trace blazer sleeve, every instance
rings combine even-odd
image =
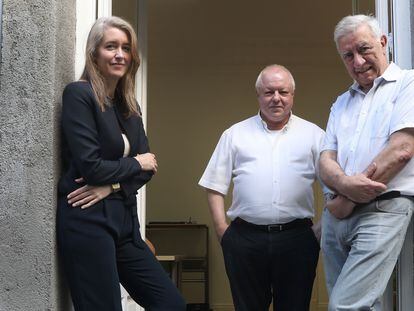
[[[141,170],[140,174],[135,175],[129,179],[125,181],[120,183],[121,185],[122,194],[126,197],[137,193],[138,190],[143,186],[151,179],[153,175],[153,171],[145,171]],[[138,117],[139,127],[139,131],[138,135],[139,139],[138,153],[141,154],[146,153],[150,151],[149,146],[148,140],[143,127],[142,119]]]
[[[133,158],[122,158],[115,160],[108,160],[101,157],[99,138],[96,122],[96,105],[92,91],[87,84],[81,86],[78,82],[67,85],[63,93],[62,104],[62,128],[74,163],[87,184],[94,185],[101,185],[122,182],[131,178],[141,172],[141,167],[138,161]]]

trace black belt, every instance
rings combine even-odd
[[[237,224],[246,225],[259,230],[269,232],[279,232],[296,228],[305,227],[309,227],[313,225],[313,224],[312,220],[307,218],[303,219],[297,219],[287,223],[281,224],[258,225],[246,221],[238,217],[232,221]]]
[[[377,201],[395,199],[393,198],[404,197],[414,199],[414,196],[410,195],[405,195],[403,194],[399,191],[389,191],[391,192],[387,192],[380,195],[374,199],[373,198],[372,202]]]

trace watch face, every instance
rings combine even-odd
[[[329,201],[334,199],[337,195],[333,193],[327,193],[325,194],[324,195],[325,201]]]
[[[120,184],[118,183],[114,184],[111,185],[114,192],[116,192],[120,190]]]

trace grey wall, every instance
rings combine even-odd
[[[0,311],[27,310],[68,310],[68,298],[61,281],[56,255],[55,222],[56,186],[58,175],[58,119],[61,93],[65,84],[74,79],[75,9],[75,0],[33,0],[27,1],[3,0],[3,16],[2,57],[0,73]]]

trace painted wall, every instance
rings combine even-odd
[[[287,66],[292,72],[296,80],[297,89],[295,99],[294,113],[307,119],[325,128],[330,106],[335,99],[351,83],[336,52],[332,37],[333,29],[338,20],[352,11],[352,2],[323,0],[309,1],[282,1],[259,0],[254,2],[233,0],[220,1],[150,0],[149,4],[148,47],[148,133],[152,150],[157,156],[160,170],[147,187],[147,221],[181,221],[190,219],[210,225],[210,247],[211,305],[217,310],[231,310],[231,297],[224,269],[221,250],[214,234],[204,192],[197,184],[222,132],[231,125],[258,112],[254,86],[258,73],[266,64],[277,63]]]
[[[68,301],[67,292],[62,284],[56,254],[55,229],[56,185],[58,178],[59,138],[58,121],[61,93],[65,84],[73,79],[75,18],[75,0],[37,0],[25,1],[3,0],[3,23],[2,58],[0,73],[0,247],[0,311],[41,310],[68,310]]]

